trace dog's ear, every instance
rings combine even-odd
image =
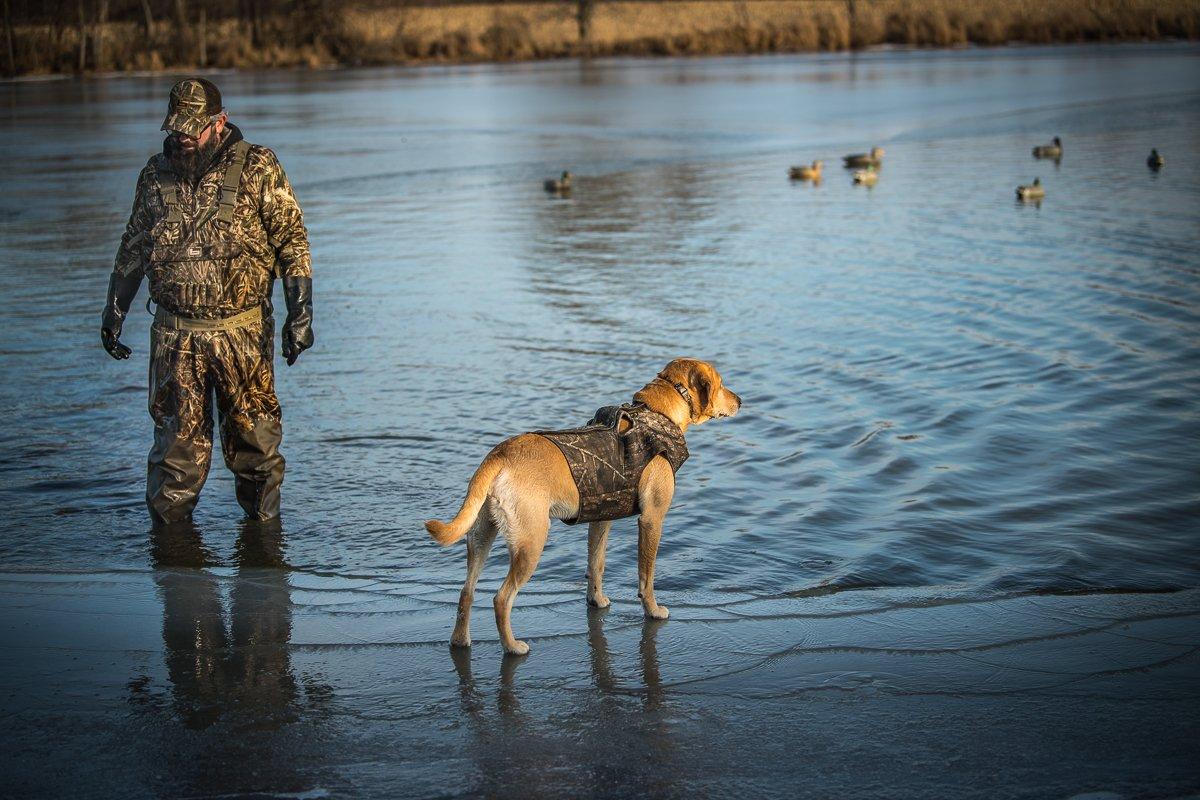
[[[689,372],[689,382],[691,390],[695,395],[697,406],[696,416],[711,416],[712,409],[711,405],[716,393],[716,380],[711,369],[707,368],[704,364],[698,362]]]

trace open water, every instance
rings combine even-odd
[[[136,309],[125,327],[132,360],[112,362],[97,341],[106,282],[139,169],[157,146],[172,75],[0,84],[0,565],[11,601],[4,609],[6,718],[31,752],[18,771],[29,793],[60,791],[61,770],[22,772],[46,752],[84,752],[122,731],[104,758],[143,765],[117,793],[515,794],[530,770],[544,792],[720,794],[734,786],[792,797],[788,783],[755,783],[737,744],[706,762],[726,714],[741,733],[826,726],[821,710],[788,704],[807,687],[959,696],[967,684],[1029,689],[1016,662],[956,682],[952,671],[845,657],[838,635],[867,646],[876,619],[889,619],[885,652],[922,648],[935,628],[956,648],[1001,648],[1062,633],[1062,616],[1037,604],[1046,595],[1125,592],[1191,627],[1158,640],[1164,651],[1070,657],[1067,673],[1091,676],[1172,663],[1181,677],[1153,696],[1186,713],[1170,731],[1196,733],[1197,597],[1146,595],[1200,585],[1200,47],[1178,44],[371,70],[217,74],[232,121],[279,154],[304,208],[314,255],[317,344],[291,369],[277,362],[288,462],[282,535],[248,545],[219,456],[197,513],[199,539],[168,543],[150,536],[142,499],[151,425],[145,406],[149,316]],[[536,575],[518,599],[513,628],[534,647],[520,673],[502,672],[489,601],[507,559],[498,545],[480,583],[472,655],[452,666],[444,650],[465,565],[462,545],[442,551],[423,532],[423,519],[454,515],[473,469],[493,444],[516,432],[581,424],[600,406],[625,401],[674,356],[706,358],[745,401],[740,416],[694,428],[658,559],[657,596],[673,613],[665,627],[642,626],[636,595],[636,523],[618,521],[609,540],[607,622],[584,612],[586,530],[556,524]],[[1176,790],[1200,790],[1188,751],[1123,765],[1098,732],[1092,759],[1112,772],[1088,785],[1072,755],[1045,762],[1047,773],[998,783],[988,756],[964,762],[979,792],[1038,795],[1157,780]],[[867,746],[848,752],[808,741],[805,758],[836,766],[803,780],[815,794],[947,795],[907,752],[900,788]],[[437,747],[481,737],[494,690],[501,727],[527,721],[537,754],[515,764],[496,755],[462,770]],[[857,704],[851,718],[893,733],[922,718],[954,743],[970,730],[958,711],[898,710],[894,701],[882,719]],[[83,687],[52,714],[66,652],[86,641],[114,676],[75,663]],[[673,764],[671,784],[631,782],[614,766],[647,749]],[[840,155],[885,147],[878,185],[854,187]],[[279,716],[266,734],[227,725],[247,696]],[[847,660],[814,673],[789,661],[810,646]],[[94,725],[37,738],[48,718],[95,713]],[[788,181],[787,167],[821,158],[826,176],[818,186]],[[577,176],[570,198],[548,197],[540,183],[567,168]],[[1158,617],[1155,610],[1104,607],[1105,626]],[[518,701],[522,676],[561,693],[536,705]],[[1066,150],[1060,163],[1033,160],[1029,149],[1060,135]],[[1041,177],[1045,202],[1018,204],[1013,188]],[[607,757],[581,765],[574,747],[595,735]],[[164,772],[146,741],[190,755]],[[907,618],[905,609],[963,607],[977,614]],[[700,732],[671,754],[656,750],[675,729]],[[213,774],[265,751],[264,771]],[[591,702],[606,725],[594,730],[572,718]],[[602,625],[629,646],[613,667]],[[810,620],[849,619],[828,642]],[[1145,166],[1152,146],[1167,158],[1161,173]],[[758,712],[738,703],[747,697],[770,698]],[[1049,752],[1034,743],[1007,761]],[[867,784],[851,763],[879,768]],[[782,750],[780,772],[803,769]]]

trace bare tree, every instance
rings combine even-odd
[[[256,48],[261,47],[263,43],[263,27],[262,22],[263,12],[262,5],[264,0],[239,0],[239,16],[245,24],[249,24],[251,35],[251,43]]]
[[[84,5],[84,0],[78,0],[79,30],[79,46],[78,71],[82,73],[86,68],[87,40],[88,35],[86,21],[86,13]]]
[[[108,18],[109,0],[97,0],[97,4],[93,38],[94,42],[94,66],[97,71],[104,71],[107,67],[107,53],[105,47],[105,37]]]
[[[186,0],[175,0],[174,4],[176,52],[176,60],[186,63],[190,61],[187,32],[188,28],[188,18],[186,4]]]
[[[581,44],[587,44],[590,40],[592,22],[597,2],[597,0],[577,0],[576,5],[576,18],[578,29],[579,40]]]
[[[10,10],[9,0],[3,0],[3,19],[5,31],[6,62],[6,74],[11,75],[16,75],[16,67],[13,28]]]
[[[153,37],[154,27],[154,22],[153,15],[149,0],[141,0],[141,4],[144,16],[144,33],[147,39]]]

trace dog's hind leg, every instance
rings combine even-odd
[[[513,526],[505,531],[510,553],[510,565],[508,573],[493,601],[500,640],[507,654],[524,655],[530,650],[528,644],[515,638],[511,630],[510,619],[511,610],[517,593],[532,575],[535,570],[546,541],[550,524],[547,507],[533,508],[527,506],[520,509],[506,521]]]
[[[456,647],[470,647],[471,641],[469,630],[470,613],[476,584],[497,533],[497,529],[489,514],[488,509],[484,509],[467,538],[467,575],[459,599],[456,620],[450,644]]]
[[[606,608],[610,605],[610,601],[603,593],[602,585],[606,559],[606,550],[608,535],[613,521],[597,521],[589,523],[588,536],[588,579],[587,600],[589,604],[598,608]]]

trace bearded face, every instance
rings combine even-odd
[[[205,129],[198,138],[189,137],[174,133],[167,138],[166,153],[172,168],[176,175],[183,179],[194,182],[205,172],[221,142],[221,138],[212,127]]]

